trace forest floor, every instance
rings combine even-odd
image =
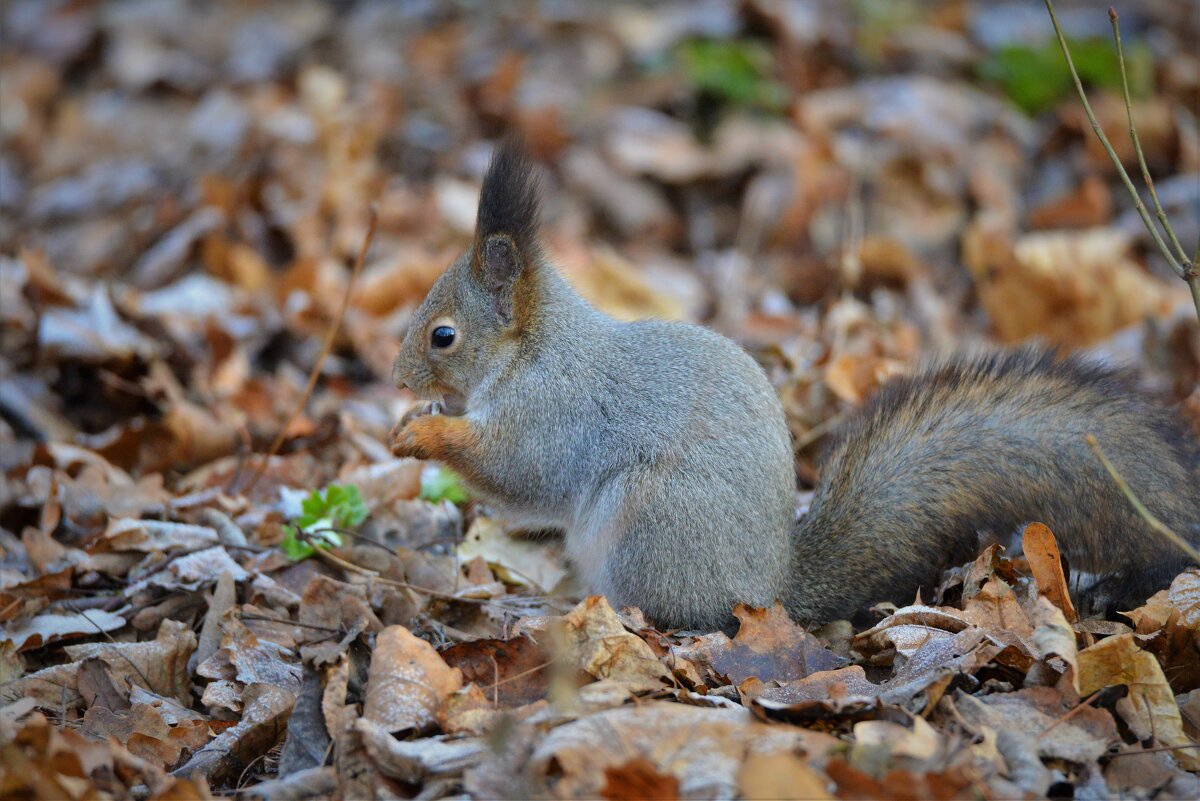
[[[657,631],[636,611],[581,597],[557,541],[522,537],[437,467],[391,456],[388,432],[415,399],[390,385],[390,368],[410,315],[438,275],[470,242],[480,179],[493,143],[508,129],[521,132],[544,169],[547,252],[586,297],[612,315],[700,321],[735,339],[758,359],[781,395],[796,446],[799,509],[818,477],[822,442],[882,382],[939,352],[1037,339],[1133,369],[1146,388],[1172,399],[1200,432],[1200,335],[1187,291],[1158,255],[1081,110],[1041,2],[706,1],[697,3],[53,2],[13,0],[0,16],[0,787],[3,798],[649,798],[1200,798],[1200,570],[1189,570],[1140,608],[1107,619],[1079,617],[1050,531],[1027,529],[1022,550],[991,548],[903,607],[880,603],[867,621],[803,629],[776,609],[738,609],[738,634]],[[1161,199],[1183,243],[1200,236],[1200,54],[1200,16],[1190,2],[1144,1],[1119,7],[1139,135]],[[1097,113],[1127,168],[1138,175],[1105,9],[1063,0],[1059,12]],[[375,203],[378,228],[352,292],[352,269]]]

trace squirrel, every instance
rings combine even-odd
[[[1200,525],[1200,447],[1167,406],[1139,392],[1129,376],[1050,351],[1030,347],[950,362],[883,385],[844,426],[825,458],[809,511],[795,524],[795,459],[780,400],[760,366],[730,339],[697,325],[660,321],[618,322],[586,303],[547,260],[539,244],[539,187],[532,161],[518,141],[509,138],[497,146],[482,185],[473,244],[439,278],[412,317],[394,366],[393,380],[425,400],[402,417],[394,433],[393,454],[441,461],[511,522],[533,529],[562,528],[569,560],[591,592],[607,596],[614,606],[636,606],[662,628],[730,629],[734,605],[768,606],[780,599],[792,618],[807,625],[847,617],[881,600],[908,601],[919,589],[935,587],[944,568],[973,559],[982,536],[1005,537],[1032,520],[1049,525],[1074,567],[1100,573],[1106,594],[1118,602],[1132,601],[1169,582],[1186,564],[1186,556],[1139,517],[1084,441],[1091,432],[1147,508],[1167,526],[1195,541]],[[429,414],[441,402],[450,414]]]

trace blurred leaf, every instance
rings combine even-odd
[[[979,67],[979,74],[982,79],[996,83],[1011,100],[1027,112],[1035,114],[1048,110],[1069,95],[1073,90],[1069,69],[1056,42],[1048,41],[1040,46],[1008,45],[991,54]],[[1104,38],[1068,40],[1073,62],[1084,85],[1121,91],[1120,65],[1114,45]],[[1129,76],[1131,93],[1135,96],[1145,96],[1153,90],[1152,56],[1144,44],[1136,41],[1126,48],[1126,65]]]
[[[421,479],[421,488],[419,497],[423,500],[436,503],[445,499],[459,506],[468,500],[468,495],[457,474],[453,471],[443,466],[437,466],[423,472]]]
[[[787,88],[769,76],[773,68],[771,53],[763,43],[747,40],[723,41],[696,39],[685,42],[677,48],[676,57],[683,70],[685,77],[697,92],[710,94],[720,100],[735,106],[751,107],[772,111],[781,111],[787,103]]]

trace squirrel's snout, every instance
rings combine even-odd
[[[396,356],[393,363],[392,372],[392,380],[394,385],[398,388],[402,389],[407,387],[411,389],[409,385],[412,375],[412,371],[405,362],[402,352]]]

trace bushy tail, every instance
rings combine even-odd
[[[1200,541],[1200,451],[1195,438],[1166,406],[1140,392],[1128,375],[1043,349],[1025,348],[978,358],[957,360],[885,385],[846,426],[827,456],[812,507],[797,529],[790,602],[794,614],[811,622],[845,616],[880,600],[910,601],[919,588],[932,589],[945,567],[971,559],[985,537],[1004,542],[1025,523],[1038,520],[1051,527],[1074,569],[1103,574],[1102,593],[1112,603],[1126,609],[1165,584],[1189,563],[1188,557],[1138,516],[1084,440],[1090,432],[1140,499],[1163,523],[1192,542]]]

